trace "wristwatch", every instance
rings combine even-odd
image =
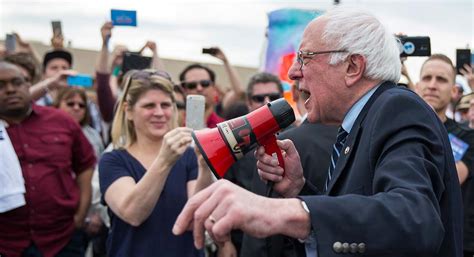
[[[310,211],[308,207],[304,201],[302,200],[301,199],[301,204],[304,210],[309,214],[310,214]]]

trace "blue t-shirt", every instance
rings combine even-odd
[[[187,182],[196,179],[198,170],[197,163],[197,159],[191,147],[190,148],[185,151],[183,155],[175,164],[169,174],[161,194],[155,207],[147,220],[143,222],[140,226],[134,227],[122,220],[109,209],[109,215],[111,219],[111,228],[107,242],[108,256],[112,257],[123,256],[129,257],[136,256],[193,257],[204,256],[203,251],[199,251],[194,247],[192,233],[188,232],[179,236],[172,235],[172,229],[177,217],[183,208],[187,200]],[[139,161],[132,156],[124,149],[120,149],[104,154],[101,159],[99,165],[100,187],[103,196],[110,185],[119,178],[125,176],[131,177],[137,182],[143,177],[146,171]]]

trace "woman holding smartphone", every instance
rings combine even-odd
[[[111,232],[107,241],[108,256],[168,256],[185,257],[204,256],[203,252],[195,249],[191,232],[178,237],[173,235],[171,231],[176,218],[189,197],[212,182],[212,175],[208,168],[201,164],[198,170],[198,162],[194,151],[190,146],[192,140],[191,129],[177,126],[177,109],[170,76],[165,72],[150,70],[132,71],[125,77],[124,92],[119,103],[112,127],[112,139],[115,150],[109,153],[104,154],[99,165],[100,187],[111,218]]]

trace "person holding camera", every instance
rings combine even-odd
[[[191,128],[177,127],[178,116],[172,81],[167,72],[152,70],[132,70],[125,75],[124,88],[112,126],[112,142],[114,150],[104,154],[99,163],[100,190],[109,209],[111,225],[108,238],[107,251],[109,257],[126,256],[159,256],[194,257],[203,256],[203,251],[196,250],[192,242],[192,232],[177,237],[171,234],[171,229],[177,216],[189,197],[212,182],[212,175],[207,166],[203,165],[204,159],[198,162],[194,150],[189,147],[192,141]]]

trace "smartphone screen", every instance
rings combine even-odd
[[[124,74],[128,71],[133,69],[138,70],[140,70],[150,68],[152,59],[153,58],[149,57],[141,56],[140,54],[129,52],[124,52],[123,62],[122,67],[122,74]]]
[[[93,80],[92,76],[85,74],[78,74],[74,76],[68,76],[67,79],[67,84],[70,86],[78,86],[82,87],[89,88],[93,86]]]
[[[402,57],[413,56],[430,56],[431,54],[430,38],[426,36],[418,36],[414,37],[408,36],[399,36],[399,38],[403,47],[403,51],[400,56]]]
[[[191,129],[197,130],[205,128],[204,118],[205,106],[205,100],[204,96],[200,95],[188,95],[186,98],[186,124],[185,122],[186,127],[193,128]]]
[[[207,54],[214,55],[217,53],[217,49],[215,48],[203,48],[202,51],[203,54]]]
[[[53,21],[51,22],[52,24],[53,35],[55,36],[61,36],[63,35],[62,30],[62,28],[61,21]]]
[[[5,49],[8,54],[11,54],[15,52],[16,48],[16,39],[14,35],[12,34],[6,34],[5,43]]]
[[[463,68],[465,64],[471,65],[471,54],[470,49],[456,49],[456,66],[457,74],[461,74],[460,72],[461,68]]]

